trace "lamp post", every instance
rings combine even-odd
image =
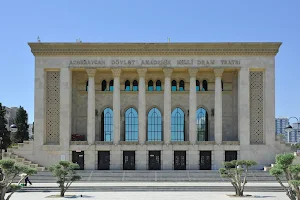
[[[297,117],[291,117],[288,119],[288,125],[283,129],[288,133],[288,137],[287,140],[288,138],[288,143],[290,143],[290,132],[293,131],[294,128],[290,125],[289,120],[292,118],[296,119],[297,120],[297,124],[298,126],[296,130],[297,130],[297,132],[298,134],[299,126],[300,123]]]

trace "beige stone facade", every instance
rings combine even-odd
[[[104,151],[109,152],[109,169],[114,170],[124,169],[125,151],[132,151],[134,155],[134,169],[150,169],[151,150],[159,154],[159,168],[163,170],[177,169],[179,165],[186,165],[180,169],[196,170],[205,165],[210,165],[210,169],[218,169],[228,156],[236,155],[238,159],[253,159],[259,163],[258,168],[272,164],[276,153],[283,151],[282,147],[275,139],[275,58],[281,43],[29,43],[35,58],[35,134],[33,147],[19,154],[41,165],[48,166],[60,160],[74,160],[74,154],[79,153],[84,156],[84,169],[98,169],[100,164],[98,153]],[[154,141],[149,141],[149,111],[156,107],[161,113],[160,137]],[[135,133],[138,137],[132,141],[127,139],[126,111],[133,107],[137,112]],[[174,140],[173,132],[179,131],[174,127],[174,117],[172,113],[176,107],[184,112],[183,122],[182,139]],[[112,137],[104,142],[103,135],[105,123],[102,114],[107,107],[112,110]],[[199,108],[206,110],[205,139],[198,139],[199,124],[197,114]],[[77,134],[82,137],[81,141],[72,141],[72,136]],[[130,91],[126,91],[125,81],[130,82]],[[138,84],[136,91],[132,88],[135,80]],[[160,80],[161,86],[155,84]]]

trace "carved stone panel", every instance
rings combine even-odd
[[[59,145],[59,138],[60,116],[60,72],[58,71],[50,71],[46,72],[46,140],[46,144],[52,144]]]
[[[259,71],[251,71],[250,74],[250,144],[262,144],[264,143],[263,126],[263,116],[264,112],[263,103],[264,96],[263,79],[263,72]]]

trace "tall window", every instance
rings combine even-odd
[[[175,108],[172,112],[171,117],[171,141],[184,141],[184,136],[185,122],[185,118],[183,110],[179,108]]]
[[[133,82],[133,91],[138,91],[138,83],[135,79]]]
[[[85,88],[87,92],[88,90],[88,81],[86,81],[86,88]]]
[[[203,86],[202,90],[204,91],[207,91],[208,85],[206,80],[203,80],[202,83],[202,88]]]
[[[172,91],[177,91],[177,83],[174,79],[172,82],[171,92]]]
[[[126,110],[125,115],[125,141],[138,141],[138,115],[137,111],[133,108],[130,108]]]
[[[184,87],[184,81],[182,80],[180,80],[179,85],[179,91],[184,91],[185,90]]]
[[[114,87],[113,84],[114,86],[114,81],[112,79],[109,83],[109,91],[113,91]]]
[[[157,108],[153,108],[149,111],[148,116],[148,141],[162,141],[162,118],[161,113]]]
[[[125,91],[130,91],[130,82],[131,81],[127,80],[125,82]]]
[[[196,80],[196,91],[200,91],[200,84],[199,80]]]
[[[153,81],[151,79],[148,83],[148,91],[153,91],[154,90],[153,85]]]
[[[199,108],[197,111],[196,115],[197,121],[197,140],[200,141],[208,141],[208,116],[207,111],[203,108]]]
[[[161,85],[161,81],[159,80],[157,80],[156,83],[156,91],[162,91]]]
[[[101,141],[112,141],[113,139],[113,110],[110,108],[105,108],[103,112],[102,111],[101,120],[101,130],[102,128],[101,135]]]
[[[223,87],[223,81],[221,79],[221,86],[222,92],[224,90]]]
[[[106,91],[107,84],[105,80],[103,80],[102,83],[102,91]]]

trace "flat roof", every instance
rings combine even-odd
[[[28,43],[31,49],[31,52],[36,56],[176,56],[174,55],[183,56],[203,56],[207,55],[214,56],[222,55],[253,56],[274,56],[277,54],[282,43],[280,42],[227,42],[205,43],[133,43],[84,43],[80,42],[72,43],[46,43],[39,42],[35,43]]]

